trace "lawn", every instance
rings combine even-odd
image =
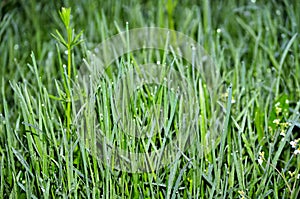
[[[0,4],[0,190],[0,198],[211,198],[300,198],[300,49],[298,33],[300,29],[300,1],[258,1],[253,0],[211,1],[207,0],[103,1],[90,0],[50,2],[46,1],[2,0]]]

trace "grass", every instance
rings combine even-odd
[[[289,2],[235,1],[214,3],[206,0],[196,1],[172,1],[162,2],[132,0],[125,4],[114,1],[99,2],[90,0],[58,4],[34,1],[27,2],[19,1],[4,1],[0,3],[0,50],[1,54],[0,85],[1,90],[0,107],[0,198],[214,198],[298,198],[300,194],[299,184],[300,164],[299,148],[300,128],[299,115],[300,77],[299,54],[299,15],[300,3],[293,1]],[[90,52],[97,44],[122,31],[147,26],[154,26],[174,29],[191,37],[201,44],[215,64],[213,77],[193,76],[192,66],[172,53],[156,50],[133,52],[117,59],[106,71],[109,78],[90,79],[82,84],[78,76],[84,67],[93,67]],[[118,101],[114,97],[115,92],[122,91],[115,83],[121,78],[124,82],[126,71],[142,67],[136,63],[158,61],[174,69],[192,85],[185,87],[194,97],[182,102],[174,92],[170,93],[165,86],[146,85],[137,89],[132,98],[126,98],[127,94],[120,92]],[[192,146],[175,154],[170,164],[155,170],[151,166],[148,172],[134,173],[123,171],[134,166],[131,161],[123,165],[118,164],[119,156],[112,156],[113,151],[101,144],[105,141],[125,151],[140,152],[150,151],[157,154],[173,140],[169,138],[181,136],[180,131],[185,128],[182,122],[186,112],[192,114],[189,119],[196,122],[195,128],[197,133]],[[145,132],[153,119],[165,115],[169,118],[154,122],[154,131],[159,132],[152,137],[133,138],[127,132],[134,132],[131,126],[125,128],[120,124],[134,121],[138,130]],[[124,117],[120,119],[116,107],[123,108],[127,104],[135,121]],[[61,7],[72,8],[70,24],[60,20]],[[220,134],[219,139],[205,139],[206,133],[216,131]],[[200,150],[205,141],[214,146],[207,154]],[[165,163],[161,153],[156,161]],[[159,129],[158,124],[163,124],[164,130]],[[131,38],[125,38],[130,45]],[[200,118],[193,118],[197,112]],[[104,147],[99,153],[98,146]],[[78,37],[69,35],[79,33]],[[58,41],[50,34],[55,34]]]

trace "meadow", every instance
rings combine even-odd
[[[2,0],[0,4],[0,186],[0,198],[245,198],[298,198],[300,194],[300,52],[299,38],[300,22],[300,1],[270,1],[251,0],[213,1],[206,0],[104,1],[89,0],[50,2],[46,1]],[[162,36],[166,29],[171,30],[161,42],[166,47],[158,49],[142,49],[124,53],[99,71],[100,61],[114,53],[118,54],[124,41],[125,47],[152,39],[136,32],[129,37],[134,28],[158,27],[151,33]],[[190,49],[186,51],[191,58],[176,56],[176,49],[167,52],[169,42],[180,48],[184,44],[179,42],[182,33],[195,41],[206,62],[195,72],[198,62],[194,62]],[[138,75],[159,82],[137,86]],[[104,41],[111,41],[115,46],[114,52],[107,48],[99,49]],[[124,35],[118,40],[108,40],[118,34]],[[175,80],[169,82],[165,75]],[[134,92],[128,94],[128,87]]]

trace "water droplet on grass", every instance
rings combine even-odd
[[[14,50],[18,50],[19,49],[19,45],[17,44],[14,45]]]

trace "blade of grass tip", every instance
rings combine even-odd
[[[230,198],[232,198],[232,196],[228,195],[230,196],[229,198],[227,194],[226,193],[228,192],[229,178],[227,174],[227,173],[229,169],[226,165],[225,169],[226,169],[225,173],[226,177],[225,179],[225,183],[222,193],[223,191],[223,199]]]
[[[241,161],[237,156],[236,152],[235,151],[236,149],[233,145],[233,161],[236,169],[234,170],[236,170],[237,178],[239,186],[239,189],[244,190],[244,186],[243,173],[243,168],[242,170],[243,164],[242,166]]]
[[[259,46],[268,53],[270,59],[275,68],[277,69],[279,68],[279,64],[274,56],[273,50],[272,52],[267,46],[260,42],[259,41]],[[236,19],[239,24],[246,30],[255,41],[257,41],[257,37],[254,31],[250,26],[246,24],[246,22],[239,17],[236,18]]]
[[[213,199],[213,197],[217,194],[214,193],[215,191],[218,187],[218,182],[216,181],[214,181],[214,184],[213,182],[212,187],[210,191],[211,191],[210,194],[210,195],[209,199]],[[209,193],[208,191],[207,193]]]
[[[38,107],[40,114],[38,114],[38,126],[36,129],[38,133],[37,137],[41,140],[41,149],[42,167],[42,171],[45,176],[49,176],[49,172],[48,168],[49,164],[49,160],[47,156],[47,149],[48,145],[46,140],[47,138],[46,132],[41,130],[42,128],[43,130],[43,116],[45,115],[45,111],[44,104],[42,104],[42,101],[39,96],[38,103]],[[39,175],[40,175],[40,173],[36,174]],[[45,183],[44,181],[43,184]]]
[[[31,52],[31,56],[30,54],[32,60],[33,66],[29,64],[27,64],[30,69],[34,74],[36,78],[40,94],[41,92],[42,94],[42,88],[41,79],[38,72],[36,61],[35,56],[33,52]]]
[[[0,38],[2,38],[2,35],[7,28],[10,24],[11,20],[15,14],[16,12],[16,10],[14,10],[9,13],[11,14],[5,14],[0,23]]]
[[[235,185],[235,169],[233,165],[229,165],[231,168],[231,170],[229,174],[228,173],[229,177],[228,179],[229,187],[229,188],[233,188]]]
[[[27,101],[25,98],[22,91],[23,89],[25,94],[27,93],[26,87],[25,86],[21,89],[19,85],[15,84],[11,84],[11,86],[20,100],[21,109],[24,120],[25,121],[31,123],[33,123],[32,120],[33,115],[29,113],[34,113],[33,110],[28,108],[28,95],[27,97]],[[25,126],[26,136],[29,152],[31,154],[35,154],[36,145],[35,147],[34,144],[35,146],[34,140],[31,133],[31,127]],[[32,159],[33,162],[32,162],[34,165],[34,160]],[[37,150],[36,150],[37,152],[39,151]]]
[[[282,139],[278,148],[272,161],[272,164],[275,168],[279,159],[279,157],[281,154],[286,143],[289,139],[290,135],[292,134],[292,130],[294,129],[296,122],[299,118],[299,116],[297,116],[297,117],[293,122],[289,128],[286,134]]]
[[[118,33],[121,33],[122,31],[119,25],[118,25],[117,21],[114,21],[114,25],[117,30]]]
[[[31,181],[28,174],[28,171],[25,172],[25,179],[26,179],[25,183],[26,181],[25,185],[27,198],[31,198],[32,194],[33,196],[32,191],[30,185],[31,187]]]
[[[251,148],[251,144],[248,139],[244,133],[241,133],[241,137],[243,141],[244,147],[245,147],[248,154],[253,162],[255,162],[255,160],[256,160],[253,152]]]
[[[26,161],[25,159],[20,152],[19,152],[12,147],[12,150],[16,157],[23,166],[28,173],[29,173],[31,177],[35,177],[34,176],[30,170],[30,166],[29,165]]]
[[[175,163],[171,165],[172,168],[168,177],[168,183],[166,197],[168,199],[170,198],[172,189],[173,187],[174,180],[178,166],[180,154],[182,153],[179,152],[176,154]]]
[[[97,149],[96,142],[92,142],[88,140],[90,138],[95,141],[96,139],[96,130],[94,127],[93,121],[95,121],[95,115],[93,107],[94,107],[93,103],[91,102],[87,102],[88,104],[86,112],[84,118],[86,124],[86,128],[83,129],[83,131],[88,131],[84,133],[86,134],[84,135],[83,133],[82,137],[85,144],[83,144],[83,153],[87,152],[86,146],[88,146],[89,153],[88,154],[87,158],[88,160],[90,156],[91,158],[90,162],[89,159],[87,162],[89,166],[89,170],[91,171],[91,177],[93,185],[93,195],[97,195],[98,191],[96,187],[99,183],[99,176],[97,165]],[[103,168],[99,170],[103,172]],[[91,81],[89,85],[92,85]],[[88,175],[88,172],[86,172],[86,175]],[[89,87],[88,85],[85,87]],[[87,135],[88,137],[84,136]]]
[[[206,142],[207,126],[207,121],[206,104],[206,100],[204,96],[204,93],[203,86],[201,78],[199,81],[199,85],[200,103],[200,112],[201,118],[200,123],[201,123],[200,127],[201,137],[201,143],[203,147],[203,151],[204,150],[208,147]],[[207,153],[204,153],[205,157],[204,155],[205,159],[207,157]]]
[[[127,65],[128,69],[130,65],[130,38],[129,34],[130,36],[129,31],[129,22],[126,22],[126,39],[127,43],[126,41],[127,45],[127,61],[128,67]]]
[[[26,84],[23,88],[24,92],[23,92],[24,94],[25,106],[22,106],[22,110],[24,107],[25,112],[27,113],[27,117],[25,121],[26,121],[30,124],[34,124],[35,122],[34,116],[35,118],[36,116],[34,113],[34,109],[35,109],[33,101],[33,96],[28,92]],[[43,152],[42,149],[42,143],[38,137],[34,135],[38,135],[36,128],[32,125],[29,127],[28,125],[28,132],[26,136],[28,135],[28,136],[30,135],[31,142],[39,157],[42,157]],[[22,92],[19,93],[22,95]]]
[[[233,122],[233,123],[238,130],[238,132],[237,137],[234,133],[233,136],[234,141],[232,144],[233,158],[234,165],[235,163],[237,177],[240,188],[240,189],[244,190],[245,189],[244,178],[244,174],[243,176],[244,171],[242,161],[242,150],[241,135],[245,126],[246,122],[246,115],[245,113],[242,123],[243,127],[240,127],[234,118],[232,116],[231,118]],[[237,144],[238,146],[234,145]],[[228,163],[229,165],[231,164],[229,163]],[[237,149],[238,147],[238,151]],[[238,153],[238,157],[237,155]]]
[[[19,196],[19,194],[16,194],[20,192],[15,191],[17,186],[18,185],[21,189],[22,190],[26,193],[26,195],[28,195],[26,189],[22,183],[21,182],[17,182],[14,186],[14,191],[12,191],[9,197],[10,199],[13,198],[19,198],[16,196]],[[31,196],[26,198],[28,198],[39,199],[34,195],[30,195]]]
[[[232,85],[231,83],[228,89],[228,98],[226,112],[226,116],[225,118],[223,130],[221,138],[220,153],[219,157],[217,158],[219,159],[218,166],[218,175],[216,180],[217,184],[217,188],[219,188],[218,183],[219,185],[221,175],[222,163],[223,163],[224,155],[225,144],[227,136],[229,124],[230,119],[230,115],[232,100]]]
[[[16,173],[15,170],[15,165],[14,158],[12,150],[13,144],[12,140],[13,140],[12,136],[13,134],[9,118],[9,110],[8,105],[6,99],[4,85],[4,79],[2,79],[2,100],[4,112],[4,118],[6,130],[5,129],[6,135],[8,152],[8,156],[7,156],[10,167],[10,169],[13,171],[10,173]],[[10,182],[13,180],[12,175],[9,175],[7,181]]]
[[[274,198],[277,199],[280,197],[278,195],[279,191],[278,186],[276,180],[274,180]]]
[[[276,86],[276,91],[275,96],[276,98],[279,94],[279,88],[281,76],[282,67],[288,52],[296,38],[297,38],[298,33],[294,34],[293,36],[288,43],[281,57],[279,65],[277,81]]]
[[[212,167],[210,168],[214,168],[213,171],[215,173],[209,173],[209,177],[210,183],[208,183],[212,186],[213,185],[213,181],[212,176],[215,175],[213,176],[218,176],[218,171],[217,167],[218,169],[217,163],[216,152],[217,148],[215,147],[213,147],[211,151],[211,155],[210,155],[212,159],[212,161],[208,163],[209,168]],[[215,140],[214,142],[213,140],[212,144],[216,144]],[[209,169],[208,171],[210,171]],[[205,166],[204,167],[205,169]]]
[[[48,180],[47,181],[44,194],[44,198],[50,198],[50,182],[52,181]]]
[[[165,44],[163,57],[162,61],[162,65],[165,66],[167,57],[168,49],[168,48],[170,41],[169,42],[170,38],[170,31],[168,31],[166,40]],[[165,75],[165,73],[162,73],[162,75]]]
[[[13,198],[17,198],[18,194],[17,196],[18,190],[18,185],[21,186],[18,184],[22,184],[21,183],[17,181],[15,174],[15,173],[12,174],[14,182],[12,185],[13,186],[11,192],[10,191],[9,197],[10,199]],[[25,189],[26,188],[22,189],[25,190]]]
[[[176,105],[178,101],[177,97],[176,99],[172,99],[171,103],[170,101],[171,107],[171,109],[169,113],[169,117],[168,120],[165,121],[165,123],[166,129],[165,127],[166,137],[165,135],[162,141],[161,151],[159,157],[158,156],[157,166],[161,164],[162,158],[165,151],[166,144],[170,133],[171,133],[170,130],[173,119],[175,117]],[[164,104],[164,115],[166,115],[168,114],[168,110],[167,109],[168,105],[165,98],[164,102],[166,102],[166,104]],[[164,86],[164,91],[162,92],[166,92],[166,88]],[[169,157],[172,159],[174,157]],[[166,96],[166,94],[163,95]],[[174,156],[174,154],[172,155]]]
[[[86,151],[84,143],[84,136],[82,136],[80,137],[81,141],[80,140],[79,145],[81,153],[81,154],[83,165],[84,175],[85,181],[85,185],[88,198],[90,198],[89,180],[88,174],[87,163]]]
[[[45,113],[46,114],[42,115],[42,119],[45,125],[45,129],[46,135],[48,140],[51,140],[51,145],[54,146],[56,152],[58,153],[58,142],[56,137],[55,135],[54,124],[53,120],[54,121],[53,115],[55,114],[53,110],[53,112],[49,112],[52,108],[50,101],[50,97],[48,93],[46,88],[43,88],[43,92],[45,101],[45,105],[46,109],[45,108]]]
[[[186,169],[190,163],[191,162],[187,162],[184,167],[180,170],[179,176],[178,176],[174,186],[173,191],[171,198],[174,199],[176,198],[176,192],[178,191],[179,185],[183,175],[186,170]]]

